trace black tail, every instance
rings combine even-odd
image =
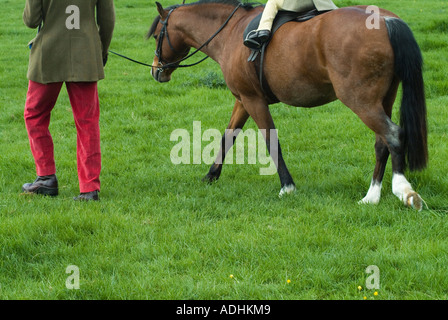
[[[395,56],[395,72],[402,82],[403,95],[402,99],[401,108],[400,125],[404,132],[404,151],[406,155],[408,165],[410,170],[420,170],[425,168],[428,162],[426,106],[424,88],[424,83],[422,74],[423,60],[421,52],[412,32],[406,23],[400,19],[396,18],[385,18],[390,40]]]

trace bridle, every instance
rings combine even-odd
[[[181,55],[173,46],[170,39],[167,29],[168,24],[168,20],[171,14],[177,7],[170,10],[165,20],[160,20],[162,27],[160,33],[157,38],[157,44],[155,52],[155,56],[157,57],[158,61],[158,65],[157,67],[160,72],[170,67],[178,67],[178,65],[182,59],[177,61],[173,63],[164,63],[162,59],[162,53],[163,41],[166,37],[168,44],[171,50],[177,55]],[[188,48],[186,52],[182,53],[182,55],[187,55],[190,49]]]
[[[167,69],[172,68],[188,67],[195,66],[210,57],[208,55],[199,61],[191,64],[181,65],[180,63],[186,60],[194,55],[211,42],[225,27],[238,9],[242,5],[240,2],[235,8],[223,24],[209,39],[193,52],[189,55],[188,53],[190,49],[188,48],[186,52],[180,53],[174,48],[170,40],[167,28],[168,24],[168,20],[174,10],[180,6],[173,7],[169,12],[165,20],[161,21],[162,27],[160,33],[157,38],[157,44],[155,52],[155,55],[158,59],[158,66],[151,66],[158,68],[158,72],[160,73]],[[163,40],[166,38],[169,46],[172,51],[177,54],[185,55],[184,57],[174,62],[170,62],[164,63],[162,59],[162,52]]]

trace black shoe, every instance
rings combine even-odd
[[[76,197],[73,198],[73,200],[78,201],[99,201],[99,191],[97,190],[94,191],[85,193],[80,193],[80,195]]]
[[[22,186],[22,191],[26,193],[56,196],[58,195],[58,182],[55,174],[51,175],[45,176],[38,176],[36,180],[32,183],[27,183]]]
[[[269,39],[270,35],[270,31],[268,30],[253,30],[247,34],[246,38],[244,41],[244,45],[252,49],[260,49],[265,42]]]

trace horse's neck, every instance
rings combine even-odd
[[[188,6],[185,15],[183,15],[183,19],[180,23],[181,27],[185,34],[185,41],[191,46],[197,49],[210,39],[222,26],[230,14],[232,10],[219,10],[215,9],[203,4],[199,6]],[[201,51],[210,56],[214,60],[219,62],[226,32],[225,27],[208,45],[201,49]],[[220,11],[224,13],[219,14]]]

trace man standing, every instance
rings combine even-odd
[[[24,117],[38,178],[32,183],[23,184],[23,192],[56,196],[58,191],[52,138],[48,129],[50,121],[50,114],[56,102],[63,83],[65,83],[72,108],[77,132],[77,162],[80,193],[74,200],[99,200],[101,161],[99,122],[99,103],[97,87],[97,81],[104,79],[104,70],[115,23],[115,12],[113,0],[27,0],[23,16],[24,23],[31,28],[39,28],[38,36],[29,43],[31,49],[28,72],[29,84],[25,106]]]

